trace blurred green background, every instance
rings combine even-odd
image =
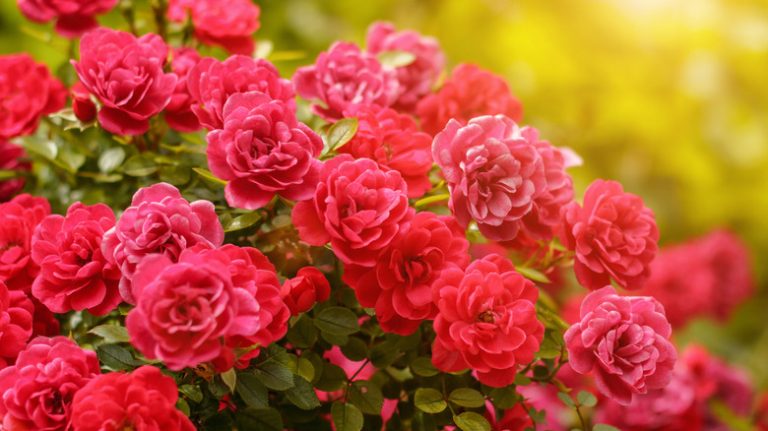
[[[573,170],[579,192],[596,177],[620,180],[627,190],[641,195],[656,213],[665,244],[702,234],[716,227],[728,227],[740,235],[751,247],[759,288],[758,296],[741,308],[727,326],[699,321],[677,336],[682,340],[696,339],[722,355],[751,369],[760,387],[768,388],[768,327],[764,313],[768,306],[768,272],[764,263],[768,252],[768,13],[768,2],[757,0],[473,0],[260,0],[262,23],[258,38],[271,41],[282,60],[275,62],[287,76],[299,65],[313,62],[316,54],[338,38],[363,43],[367,26],[375,20],[392,20],[400,29],[411,28],[439,38],[451,65],[471,61],[505,76],[525,107],[525,123],[535,126],[555,145],[571,147],[584,157],[584,166]],[[27,51],[56,69],[66,60],[68,45],[62,38],[45,39],[47,27],[23,22],[14,0],[0,0],[0,53]],[[123,26],[117,10],[104,20],[114,26]]]

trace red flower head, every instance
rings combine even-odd
[[[104,28],[100,28],[86,34],[82,39],[80,47],[80,61],[72,61],[82,84],[103,104],[97,118],[103,128],[111,133],[122,135],[141,135],[149,129],[149,119],[162,111],[169,104],[177,82],[177,76],[172,73],[165,73],[163,69],[168,57],[168,47],[158,35],[148,34],[138,38],[129,33]]]
[[[97,357],[94,352],[82,349],[71,340],[65,337],[38,337],[30,342],[19,355],[15,365],[0,370],[0,415],[3,429],[10,431],[42,430],[63,431],[70,429],[72,400],[77,392],[91,379],[100,373]]]
[[[396,75],[394,70],[384,68],[374,56],[361,50],[354,43],[338,42],[331,46],[329,50],[320,54],[314,65],[299,68],[293,78],[297,93],[303,98],[322,102],[325,106],[315,103],[312,107],[315,113],[327,120],[332,121],[342,118],[359,107],[366,105],[374,105],[385,107],[392,105],[398,96],[399,88]]]
[[[178,389],[173,379],[162,374],[159,369],[151,366],[143,366],[130,373],[110,373],[97,376],[77,392],[72,403],[72,427],[74,431],[100,431],[108,429],[122,429],[176,431],[195,431],[194,424],[175,406],[178,399]]]
[[[49,215],[40,224],[36,230],[32,240],[32,259],[40,268],[40,272],[33,283],[32,294],[52,311],[58,313],[87,310],[94,315],[103,315],[113,310],[122,301],[117,287],[121,276],[119,268],[113,263],[107,261],[101,250],[103,234],[114,226],[115,218],[111,209],[103,203],[88,207],[78,202],[70,206],[65,217],[58,215]]]
[[[72,99],[72,108],[75,115],[82,123],[89,123],[93,121],[97,118],[97,107],[91,98],[91,95],[86,87],[82,83],[78,81],[71,87],[70,91]]]
[[[411,63],[396,68],[397,78],[400,89],[394,108],[405,112],[413,113],[419,100],[431,92],[433,86],[437,81],[445,65],[445,57],[437,40],[431,37],[425,37],[414,31],[409,30],[398,32],[391,23],[381,22],[376,22],[369,27],[366,40],[367,51],[374,55],[390,51],[400,51],[412,54],[415,58]]]
[[[358,119],[358,128],[356,133],[350,141],[338,149],[339,153],[349,154],[356,158],[369,158],[378,162],[381,167],[395,170],[400,172],[407,184],[409,197],[417,198],[425,194],[432,186],[429,179],[429,172],[433,164],[431,151],[432,139],[428,134],[419,131],[418,127],[412,117],[406,114],[401,114],[392,109],[373,106],[364,106],[354,110],[352,114]]]
[[[575,251],[576,256],[574,268],[578,280],[583,286],[594,290],[609,284],[611,279],[621,286],[628,289],[639,289],[650,276],[650,263],[655,257],[658,246],[659,233],[652,211],[646,207],[640,197],[623,191],[622,185],[614,181],[595,180],[585,192],[583,207],[574,202],[563,210],[563,232],[560,236],[566,247]]]
[[[94,16],[110,12],[117,4],[119,0],[69,0],[65,1],[55,0],[17,0],[21,11],[29,20],[41,23],[56,20],[56,32],[68,38],[76,38],[99,25]]]
[[[420,101],[417,108],[417,113],[420,119],[423,130],[433,135],[441,131],[451,119],[457,120],[462,126],[471,119],[479,116],[490,115],[504,115],[516,121],[520,121],[522,117],[522,105],[512,94],[506,82],[500,77],[471,64],[461,64],[454,69],[451,76],[436,93],[427,96]]]
[[[364,307],[374,308],[380,325],[384,331],[405,335],[413,333],[424,319],[433,319],[437,314],[437,307],[432,298],[432,287],[444,269],[456,267],[462,270],[469,262],[468,243],[463,232],[452,218],[439,216],[428,212],[416,213],[409,229],[400,233],[378,258],[374,267],[367,267],[352,265],[345,266],[343,280],[355,290],[358,299]]]
[[[42,117],[62,109],[66,103],[67,92],[62,83],[51,75],[47,67],[37,63],[27,54],[0,55],[0,140],[31,134],[36,130]]]
[[[9,288],[29,292],[34,278],[40,269],[31,259],[31,244],[34,231],[37,226],[50,212],[50,205],[46,199],[23,194],[15,197],[9,202],[0,205],[0,281],[4,281]]]
[[[181,132],[193,132],[199,130],[201,127],[199,120],[192,110],[192,106],[194,101],[187,87],[187,77],[192,69],[202,59],[197,51],[191,48],[176,48],[173,52],[173,58],[171,64],[171,70],[178,78],[174,92],[169,103],[165,109],[165,118],[171,128]]]
[[[449,268],[443,271],[433,286],[433,294],[439,310],[434,322],[436,337],[433,347],[432,363],[440,370],[451,372],[472,369],[481,383],[494,387],[502,387],[512,383],[521,365],[531,362],[544,336],[544,326],[537,320],[535,306],[538,295],[535,285],[515,271],[511,262],[500,255],[491,255],[473,262],[464,270],[457,268]]]
[[[342,262],[369,267],[374,266],[381,251],[388,246],[399,232],[405,229],[413,216],[413,210],[408,206],[407,187],[398,171],[382,171],[373,160],[367,159],[353,160],[349,155],[341,155],[324,163],[321,173],[321,178],[312,200],[300,202],[294,207],[292,214],[293,222],[299,232],[301,239],[311,245],[320,246],[330,242],[335,253]]]
[[[175,187],[166,183],[159,183],[140,189],[133,197],[131,206],[126,209],[115,227],[106,232],[102,246],[103,252],[109,261],[116,263],[120,268],[122,275],[120,282],[120,294],[127,303],[135,304],[137,297],[133,294],[131,286],[136,267],[145,256],[158,253],[167,256],[171,261],[175,261],[184,249],[200,244],[209,247],[216,247],[223,243],[224,233],[212,203],[208,201],[197,201],[190,204]]]
[[[331,289],[328,281],[323,274],[316,267],[305,267],[300,269],[295,277],[285,281],[282,287],[281,294],[292,315],[295,316],[308,311],[317,303],[325,301],[329,299]]]
[[[295,110],[294,90],[290,81],[281,78],[275,66],[263,59],[254,59],[248,56],[234,55],[221,62],[212,58],[203,58],[189,73],[187,80],[188,89],[195,102],[192,109],[202,125],[209,130],[224,128],[224,117],[223,113],[225,104],[233,94],[257,91],[266,94],[271,98],[284,101],[291,111]]]
[[[32,303],[22,291],[13,290],[9,290],[4,283],[0,280],[0,369],[4,368],[8,365],[14,363],[18,354],[23,350],[32,334],[33,328],[34,305]]]
[[[31,170],[31,164],[23,160],[27,155],[22,147],[14,144],[0,137],[0,169],[4,170],[27,171]],[[0,203],[8,201],[17,193],[23,189],[25,182],[23,177],[0,181]]]
[[[312,129],[297,120],[292,105],[259,92],[233,94],[226,102],[223,112],[224,127],[209,133],[207,154],[211,171],[217,176],[228,181],[225,191],[227,202],[233,207],[255,209],[265,206],[277,194],[290,200],[305,200],[312,196],[319,180],[320,163],[316,158],[323,149],[323,141]]]
[[[184,22],[190,14],[196,37],[203,44],[220,46],[232,54],[252,55],[255,47],[253,35],[260,27],[260,8],[250,0],[233,0],[225,2],[218,0],[170,0],[168,14],[171,21]]]
[[[582,302],[580,314],[581,320],[567,330],[564,337],[569,354],[569,361],[573,370],[581,374],[594,373],[597,387],[600,392],[623,405],[629,405],[635,395],[644,394],[651,390],[664,388],[669,382],[677,356],[675,348],[669,340],[671,333],[671,326],[668,322],[661,304],[651,297],[629,297],[619,296],[612,287],[608,286],[590,293]]]

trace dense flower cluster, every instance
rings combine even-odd
[[[168,7],[168,16],[172,21],[183,22],[190,17],[195,36],[200,42],[210,45],[219,45],[231,53],[249,55],[253,52],[255,45],[252,35],[260,28],[260,8],[249,0],[238,0],[223,2],[216,0],[170,0]]]

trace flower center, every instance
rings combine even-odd
[[[492,311],[488,310],[486,310],[478,315],[477,320],[482,322],[489,323],[493,323],[494,321],[494,315]]]

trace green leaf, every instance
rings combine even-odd
[[[490,431],[491,429],[489,422],[480,414],[473,412],[465,412],[453,417],[454,423],[463,431]]]
[[[258,222],[261,218],[261,215],[257,212],[249,212],[232,219],[232,221],[224,227],[224,232],[232,232],[242,230],[252,226]]]
[[[195,167],[191,169],[194,171],[204,179],[212,184],[224,186],[228,182],[217,177],[211,172],[207,169]]]
[[[469,388],[459,388],[452,391],[449,396],[449,401],[455,404],[463,407],[474,408],[482,407],[485,403],[485,398],[479,391]]]
[[[302,377],[308,381],[313,382],[315,378],[315,372],[314,365],[311,360],[304,357],[300,357],[297,361],[297,374]]]
[[[580,405],[587,407],[594,407],[597,403],[597,398],[591,393],[587,391],[580,391],[577,395],[577,400]]]
[[[595,424],[592,429],[594,431],[621,431],[621,430],[617,428],[610,425],[604,424]]]
[[[336,402],[331,406],[331,412],[332,418],[336,431],[359,431],[363,428],[364,419],[363,414],[353,404]]]
[[[146,155],[136,155],[129,158],[122,167],[122,171],[127,175],[137,177],[141,177],[150,175],[156,172],[158,168],[155,164],[153,159]]]
[[[230,393],[234,393],[236,388],[237,380],[237,375],[233,367],[232,368],[220,374],[221,381],[229,388]]]
[[[516,271],[525,277],[533,281],[541,283],[552,283],[546,275],[535,269],[522,266],[517,266],[515,269]]]
[[[321,406],[320,402],[311,384],[301,376],[295,375],[293,377],[294,383],[293,387],[289,389],[285,392],[286,398],[297,407],[303,410],[312,410]]]
[[[343,369],[333,364],[324,361],[323,366],[323,371],[320,379],[314,384],[318,389],[329,392],[335,391],[341,389],[346,383],[347,376]]]
[[[342,307],[330,307],[322,310],[314,320],[315,326],[322,331],[335,335],[349,335],[358,331],[359,327],[356,315],[349,309]]]
[[[521,386],[525,386],[531,383],[531,379],[527,376],[524,374],[516,374],[514,382],[515,385]]]
[[[130,341],[130,337],[125,327],[114,324],[105,324],[93,328],[88,332],[96,335],[102,338],[107,343],[122,343]]]
[[[367,344],[362,340],[358,338],[354,337],[350,337],[348,341],[345,345],[340,348],[345,357],[353,361],[360,361],[366,359],[368,354]]]
[[[492,389],[489,393],[494,405],[498,408],[503,409],[507,409],[511,408],[520,401],[519,396],[511,385],[503,388],[496,388]]]
[[[116,344],[105,344],[99,346],[97,349],[97,355],[100,362],[101,363],[116,371],[129,369],[142,364],[133,358],[132,354],[125,348]]]
[[[567,406],[572,408],[576,406],[572,398],[567,394],[563,392],[558,392],[557,395],[560,400]]]
[[[331,151],[336,151],[350,141],[356,133],[358,128],[358,118],[345,118],[338,121],[331,126],[328,132],[328,146]]]
[[[113,172],[117,168],[122,165],[122,164],[125,159],[125,150],[121,147],[114,147],[108,149],[101,154],[98,160],[98,166],[101,172],[105,173],[105,174]]]
[[[176,405],[177,409],[178,409],[183,412],[185,416],[189,417],[190,413],[190,408],[187,402],[182,398],[178,398]]]
[[[411,362],[410,366],[413,373],[419,376],[426,377],[430,377],[438,374],[439,370],[436,369],[432,363],[431,359],[427,357],[417,357]]]
[[[417,408],[427,413],[437,413],[441,412],[447,408],[447,402],[443,399],[443,395],[437,390],[430,388],[418,388],[415,393],[414,402]]]
[[[283,422],[280,414],[277,410],[270,408],[247,408],[238,411],[236,417],[239,430],[258,431],[283,431]]]
[[[382,65],[392,68],[404,67],[409,65],[415,61],[416,57],[413,53],[405,51],[395,50],[387,51],[380,52],[377,56],[377,58]]]
[[[240,397],[249,407],[258,408],[268,408],[268,391],[266,386],[255,375],[248,373],[239,373],[237,376],[236,392]]]
[[[199,403],[203,400],[203,396],[202,391],[199,385],[195,384],[189,384],[187,385],[183,385],[179,387],[179,391],[185,396],[189,399],[197,403]]]
[[[352,384],[348,390],[349,401],[358,407],[364,414],[380,415],[383,404],[383,396],[380,388],[371,382],[367,381],[357,381]]]
[[[65,147],[59,154],[59,158],[62,163],[65,167],[70,173],[76,173],[79,169],[84,164],[86,160],[86,156],[80,153],[74,151],[70,148]]]
[[[294,386],[292,371],[285,365],[272,360],[270,360],[261,365],[260,367],[254,370],[256,376],[268,388],[279,391],[284,391]]]

